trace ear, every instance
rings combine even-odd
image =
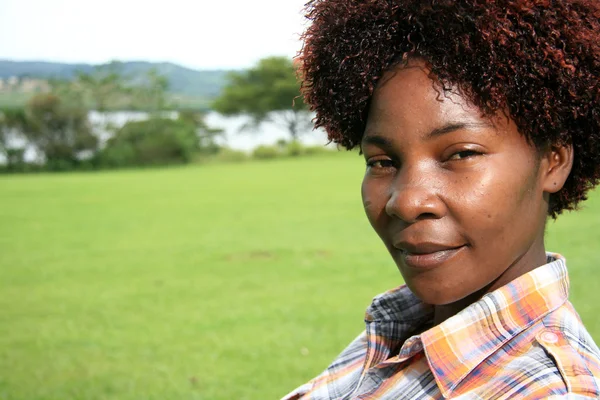
[[[553,146],[542,156],[541,169],[543,176],[543,191],[549,193],[555,193],[562,189],[571,171],[574,158],[573,146],[569,144],[570,145]]]

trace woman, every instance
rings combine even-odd
[[[544,231],[547,217],[556,218],[563,210],[573,210],[600,178],[600,6],[597,1],[507,0],[314,0],[307,5],[307,16],[311,23],[304,35],[305,44],[301,54],[304,97],[316,113],[316,125],[326,129],[331,140],[349,149],[359,147],[367,164],[361,192],[366,215],[400,270],[406,285],[376,297],[366,313],[366,329],[321,375],[287,395],[285,399],[503,399],[600,398],[600,352],[568,300],[567,263],[561,255],[545,252]]]

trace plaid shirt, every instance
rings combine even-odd
[[[376,297],[366,313],[366,331],[353,341],[321,375],[287,395],[283,400],[302,399],[503,399],[581,399],[600,398],[600,351],[584,327],[578,315],[568,300],[568,279],[565,261],[561,256],[548,253],[548,263],[498,289],[437,326],[432,327],[433,307],[422,303],[404,286]]]

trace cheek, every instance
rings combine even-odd
[[[510,191],[514,189],[511,184],[511,182],[507,182],[497,175],[490,171],[486,171],[478,176],[471,176],[465,179],[466,183],[466,187],[459,192],[463,193],[460,199],[461,204],[473,211],[470,216],[470,220],[480,223],[492,222],[499,218],[503,218],[507,212],[506,208],[510,208],[510,203],[515,200],[511,196]]]
[[[475,176],[471,176],[464,180],[469,184],[457,191],[464,194],[456,197],[455,204],[459,204],[470,212],[459,217],[473,235],[472,239],[485,242],[485,246],[494,246],[509,242],[511,238],[517,239],[519,232],[527,234],[536,224],[539,214],[539,205],[536,200],[535,179],[532,180],[530,176],[520,176],[513,174],[514,170],[505,169],[498,173],[498,169],[491,168]]]
[[[387,186],[380,181],[370,179],[365,177],[361,187],[361,192],[363,205],[366,215],[374,229],[378,231],[383,224],[383,220],[386,216],[385,208],[388,200],[387,190]]]

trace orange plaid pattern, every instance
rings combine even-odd
[[[600,399],[600,351],[582,324],[578,315],[567,298],[569,284],[565,260],[560,255],[548,253],[548,263],[493,292],[437,326],[432,326],[433,308],[420,302],[405,285],[376,297],[366,313],[366,330],[346,348],[334,362],[319,376],[285,396],[283,400],[306,399],[481,399]]]

